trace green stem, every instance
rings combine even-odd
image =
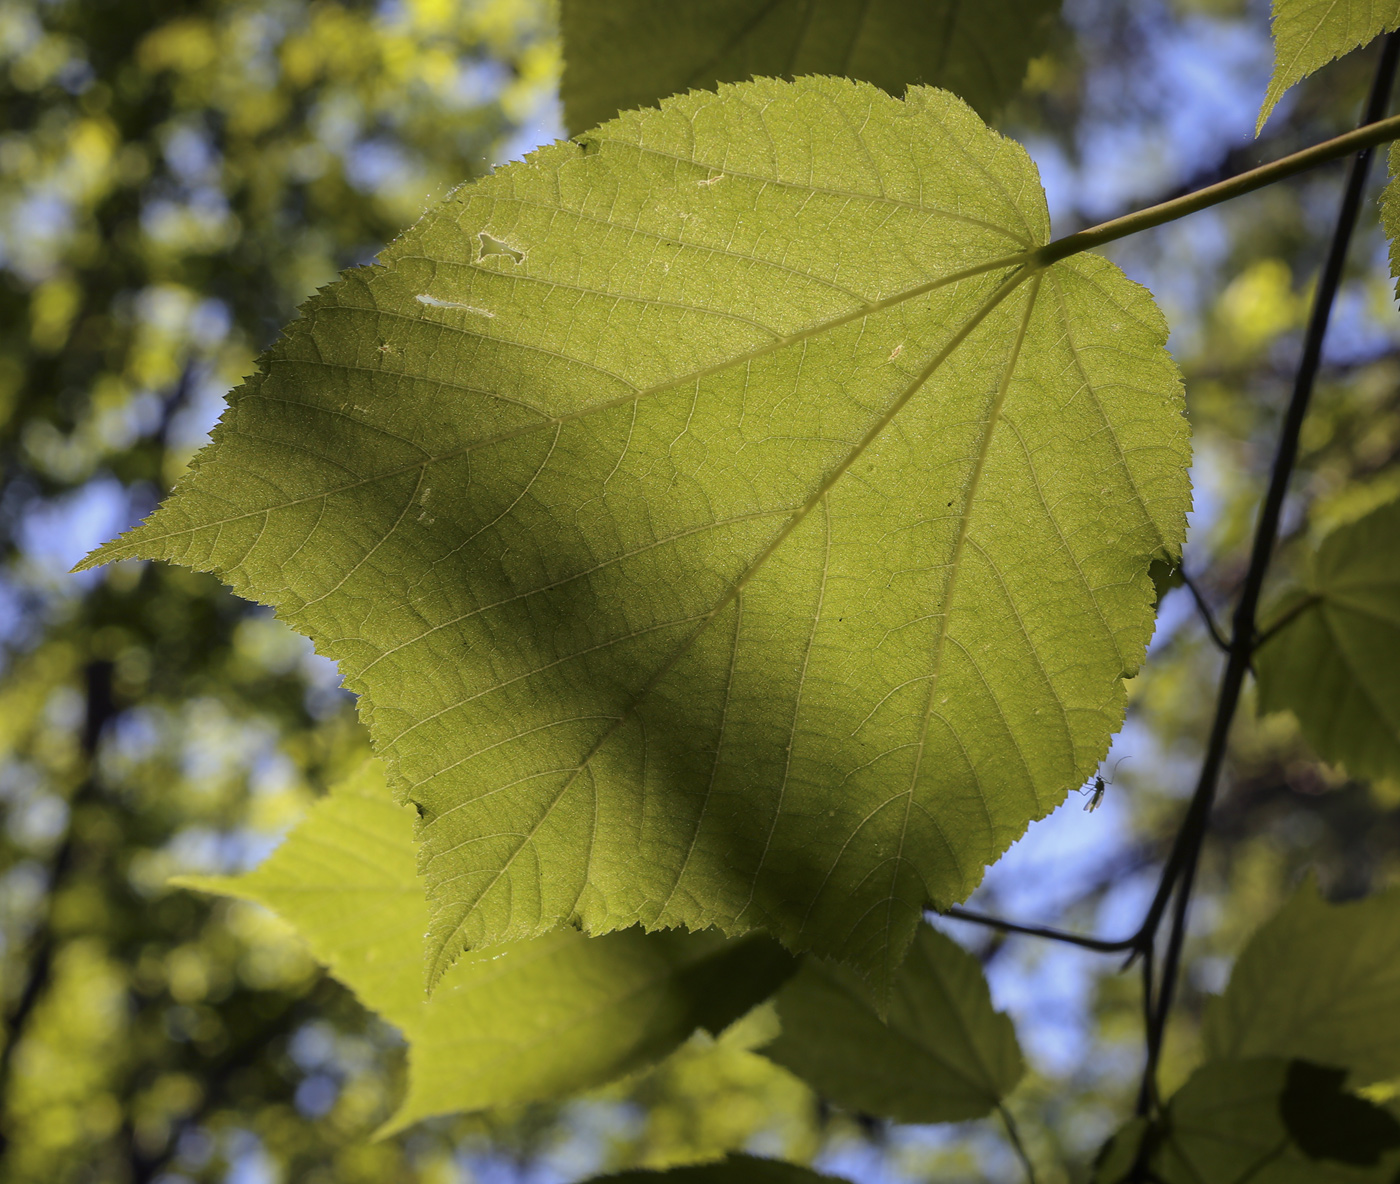
[[[1400,114],[1360,126],[1354,130],[1189,194],[1163,202],[1055,240],[1031,253],[1035,265],[1044,266],[1115,240],[1177,220],[1192,213],[1220,204],[1318,166],[1389,141],[1400,139]]]
[[[1027,1179],[1027,1184],[1037,1184],[1037,1179],[1032,1161],[1029,1156],[1020,1136],[1018,1128],[1011,1113],[1003,1103],[997,1102],[997,1109],[1007,1131],[1009,1139],[1016,1154],[1023,1166]]]

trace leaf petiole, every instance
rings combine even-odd
[[[1030,253],[1031,266],[1046,266],[1073,255],[1164,224],[1244,195],[1313,168],[1395,139],[1400,139],[1400,114],[1388,118],[1366,123],[1351,131],[1191,193],[1171,199],[1052,241]]]

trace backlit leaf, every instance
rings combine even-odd
[[[1400,28],[1400,0],[1273,0],[1272,30],[1275,47],[1274,68],[1256,126],[1256,135],[1285,91],[1329,62],[1367,44],[1381,34]]]
[[[377,763],[332,791],[263,865],[244,877],[183,877],[183,885],[260,902],[294,925],[318,958],[369,1007],[403,1030],[409,1044],[409,1093],[384,1134],[432,1115],[558,1097],[611,1080],[667,1055],[701,1025],[717,1032],[770,993],[792,971],[791,959],[769,939],[753,937],[730,943],[715,935],[629,930],[591,939],[569,929],[459,960],[429,1000],[423,989],[422,938],[429,920],[412,849],[412,810],[392,803]]]
[[[762,76],[840,75],[873,83],[899,97],[909,84],[922,83],[954,91],[987,117],[1020,88],[1030,58],[1043,51],[1059,0],[982,0],[974,5],[959,0],[563,0],[560,9],[565,58],[561,92],[567,126],[573,134],[613,117],[621,110],[648,105],[674,93]]]
[[[1024,1068],[1011,1019],[994,1010],[979,962],[945,935],[924,925],[894,980],[887,1022],[881,1020],[869,985],[847,967],[809,959],[776,999],[783,1032],[763,1053],[805,1079],[822,1096],[846,1109],[905,1122],[952,1122],[985,1116],[1018,1083]]]
[[[1344,763],[1351,775],[1373,779],[1400,776],[1400,502],[1393,502],[1331,532],[1317,548],[1303,586],[1283,596],[1264,620],[1288,622],[1261,647],[1254,660],[1259,679],[1259,705],[1265,711],[1290,710],[1298,719],[1303,734],[1324,759]]]
[[[1326,903],[1309,882],[1253,937],[1239,957],[1225,993],[1208,1004],[1204,1026],[1205,1045],[1210,1058],[1296,1057],[1324,1065],[1344,1066],[1352,1071],[1351,1084],[1361,1085],[1400,1076],[1400,888],[1359,901],[1336,905]]]
[[[268,603],[340,664],[398,794],[419,804],[435,976],[466,948],[535,936],[569,919],[596,934],[633,925],[771,932],[788,945],[854,963],[887,987],[928,905],[963,899],[991,860],[1093,773],[1124,713],[1123,678],[1138,670],[1153,623],[1150,560],[1177,555],[1188,501],[1188,430],[1164,324],[1148,294],[1095,255],[1038,267],[1029,252],[1049,234],[1043,193],[1030,158],[946,92],[917,89],[903,103],[866,84],[816,78],[732,85],[626,115],[578,144],[556,144],[453,194],[367,268],[320,293],[238,393],[193,473],[151,520],[89,561],[144,555],[218,572],[242,594]]]

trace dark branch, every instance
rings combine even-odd
[[[1048,926],[1027,925],[955,906],[944,911],[941,915],[1007,932],[1039,937],[1074,945],[1097,952],[1114,953],[1136,948],[1137,935],[1123,940],[1114,940],[1095,938]]]
[[[1282,509],[1297,456],[1301,432],[1321,358],[1322,347],[1365,186],[1372,150],[1360,150],[1352,160],[1334,232],[1315,297],[1290,402],[1286,413],[1254,539],[1250,561],[1234,616],[1229,657],[1222,680],[1213,724],[1197,787],[1142,932],[1154,937],[1169,898],[1175,900],[1161,976],[1147,1034],[1147,1055],[1140,1098],[1140,1112],[1155,1104],[1156,1070],[1176,987],[1194,878],[1227,746],[1228,735],[1255,646],[1256,616],[1265,576],[1275,546]],[[1400,33],[1387,37],[1361,126],[1377,121],[1387,108],[1400,53]],[[1141,1155],[1132,1178],[1143,1180],[1146,1166]]]

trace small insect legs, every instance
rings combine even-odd
[[[1093,812],[1101,805],[1108,785],[1112,784],[1118,768],[1124,761],[1132,758],[1129,756],[1123,756],[1116,762],[1107,782],[1101,774],[1095,776],[1092,787],[1084,787],[1079,790],[1081,795],[1087,794],[1091,795],[1083,808],[1085,812]]]

